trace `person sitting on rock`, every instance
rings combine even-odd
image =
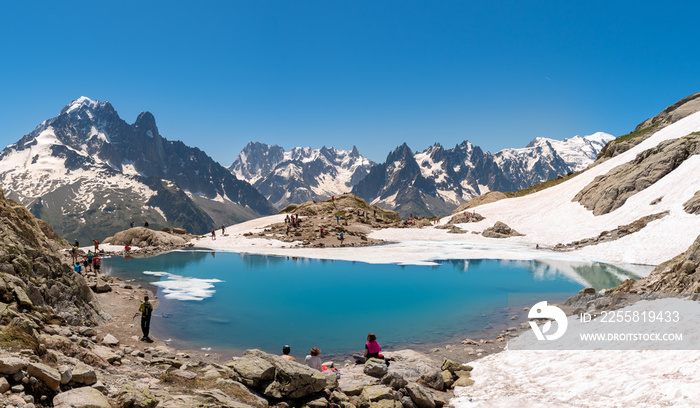
[[[290,352],[291,350],[289,345],[285,345],[284,347],[283,345],[282,353],[281,357],[290,361],[296,361],[296,360],[292,355],[291,357]]]
[[[353,355],[353,357],[356,361],[356,363],[362,363],[366,362],[369,358],[378,358],[383,359],[383,355],[379,354],[382,349],[378,342],[376,340],[376,335],[373,333],[369,333],[367,336],[367,342],[365,345],[365,349],[363,357],[358,354]]]
[[[314,347],[310,350],[309,355],[306,356],[305,361],[306,365],[319,371],[322,371],[322,362],[319,356],[321,351],[318,347]]]

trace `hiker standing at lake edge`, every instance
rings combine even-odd
[[[149,297],[146,295],[144,299],[139,308],[141,315],[141,326],[143,337],[139,340],[147,342],[153,342],[153,340],[149,338],[150,326],[150,321],[153,309],[152,305],[149,301]]]

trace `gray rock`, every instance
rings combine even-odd
[[[72,377],[72,370],[71,366],[63,365],[58,367],[58,371],[59,371],[61,377],[60,382],[61,385],[65,385],[69,383]]]
[[[267,400],[257,394],[254,393],[241,383],[230,379],[220,379],[216,381],[217,387],[226,391],[227,394],[236,396],[240,400],[251,406],[258,408],[267,408],[269,405]]]
[[[364,367],[364,373],[368,375],[373,377],[380,378],[387,374],[388,370],[388,366],[387,366],[385,361],[380,359],[374,358],[370,358],[365,362]]]
[[[274,364],[265,359],[255,355],[242,356],[244,357],[239,358],[228,364],[240,377],[243,383],[250,387],[259,387],[265,382],[273,380],[276,368]]]
[[[201,405],[193,405],[193,408],[202,406],[205,407],[219,407],[217,406],[236,408],[249,408],[252,406],[247,403],[234,399],[219,389],[210,389],[206,390],[195,390],[194,392],[200,399],[202,401]]]
[[[442,375],[441,371],[436,370],[430,373],[422,375],[421,378],[425,383],[425,384],[434,389],[442,392],[445,388],[445,384]]]
[[[322,397],[319,397],[305,402],[303,406],[306,408],[325,408],[329,406],[328,400],[327,399]]]
[[[490,238],[506,238],[516,236],[521,236],[523,235],[512,229],[509,226],[502,222],[498,221],[494,225],[493,227],[488,228],[482,232],[482,236]]]
[[[71,382],[78,384],[87,385],[87,386],[95,384],[97,381],[97,377],[94,368],[82,363],[78,363],[72,370],[72,375]]]
[[[435,408],[435,402],[431,394],[415,383],[409,383],[406,387],[408,394],[413,402],[416,404],[418,408]]]
[[[389,371],[385,376],[381,378],[381,383],[390,387],[396,390],[400,389],[405,387],[408,383],[399,373],[393,371]]]
[[[385,352],[385,357],[393,359],[389,368],[389,372],[394,372],[400,375],[405,379],[409,381],[417,381],[422,375],[431,373],[438,369],[439,367],[434,361],[423,354],[409,349],[393,352]]]
[[[20,306],[31,309],[34,306],[31,300],[23,288],[18,285],[12,283],[8,286],[10,286],[15,295]]]
[[[121,246],[137,246],[141,247],[152,246],[156,247],[171,246],[182,246],[186,244],[186,240],[184,238],[161,231],[156,231],[143,227],[135,227],[117,233],[112,237],[106,238],[103,242]]]
[[[105,360],[111,364],[112,364],[116,361],[120,361],[121,357],[111,349],[104,346],[98,345],[94,347],[93,352],[97,355]]]
[[[106,334],[108,335],[105,335],[102,341],[102,343],[108,346],[117,346],[115,345],[119,344],[119,340],[111,334]]]
[[[28,363],[24,360],[16,357],[0,357],[0,373],[8,375],[14,374],[26,368]]]
[[[372,402],[374,402],[385,399],[393,399],[393,394],[392,389],[386,386],[382,385],[372,385],[364,387],[362,391],[361,396]]]
[[[4,376],[0,376],[0,394],[4,393],[10,389],[10,385],[6,378]]]
[[[133,383],[128,383],[121,388],[117,397],[117,401],[120,407],[131,408],[155,408],[158,404],[161,401],[151,393],[147,386],[143,385],[138,386]]]
[[[54,408],[111,408],[109,401],[101,392],[94,388],[90,387],[83,387],[81,388],[76,388],[69,391],[57,394],[53,400]]]
[[[652,185],[674,170],[690,157],[694,155],[700,154],[700,135],[690,135],[682,138],[665,141],[650,149],[638,154],[635,159],[625,164],[616,167],[606,174],[597,177],[574,197],[573,201],[580,202],[587,210],[592,210],[594,215],[600,215],[609,213],[622,206],[630,197]]]
[[[331,380],[329,376],[304,365],[284,359],[278,356],[265,353],[256,349],[245,351],[243,356],[231,363],[231,366],[241,378],[243,384],[251,383],[262,392],[264,396],[275,398],[301,398],[320,391],[327,387]]]
[[[102,279],[98,278],[93,286],[90,287],[97,293],[103,293],[110,292],[112,289],[110,285]]]
[[[174,370],[169,373],[172,375],[178,377],[185,380],[194,380],[197,376],[197,374],[192,372],[180,369],[181,370]]]
[[[27,374],[35,377],[43,382],[46,386],[55,391],[59,388],[61,379],[61,375],[58,370],[49,366],[45,364],[40,363],[30,362],[27,367]]]
[[[403,408],[417,408],[416,404],[413,402],[409,396],[403,396],[400,401],[401,401]]]
[[[441,370],[446,370],[452,373],[459,370],[463,370],[465,366],[462,364],[449,359],[444,359],[441,366]],[[477,344],[479,343],[473,342],[473,344]]]
[[[369,408],[402,408],[402,404],[397,400],[391,399],[385,399],[374,402],[369,403]]]
[[[14,393],[20,393],[24,392],[25,388],[24,385],[20,384],[19,384],[11,387],[11,391]]]

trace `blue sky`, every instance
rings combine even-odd
[[[201,148],[222,164],[229,165],[248,140],[290,147],[299,146],[350,148],[355,144],[366,157],[382,162],[389,151],[405,141],[416,151],[438,142],[449,148],[466,139],[492,152],[509,147],[522,147],[538,135],[557,139],[603,131],[619,136],[683,97],[700,90],[697,16],[700,9],[694,2],[544,1],[354,1],[74,2],[1,2],[0,7],[0,144],[6,146],[28,133],[43,120],[57,115],[64,105],[81,96],[110,101],[123,119],[132,124],[141,110],[154,113],[162,136]]]

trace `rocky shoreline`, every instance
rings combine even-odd
[[[12,231],[7,230],[9,223],[3,223],[3,230],[19,243],[31,236],[40,238],[16,249],[22,254],[12,256],[27,262],[4,263],[0,284],[0,316],[2,349],[0,353],[0,402],[3,406],[31,408],[39,406],[70,407],[270,407],[377,407],[438,408],[448,404],[452,387],[471,384],[469,368],[461,363],[490,352],[501,350],[503,346],[492,340],[443,347],[427,354],[407,349],[385,353],[391,364],[371,360],[363,366],[347,362],[325,362],[332,371],[325,374],[256,350],[249,350],[241,356],[230,357],[198,351],[174,350],[163,342],[145,343],[139,341],[140,330],[135,313],[142,297],[150,292],[137,284],[101,274],[85,273],[83,277],[70,270],[70,254],[40,230],[38,223],[24,208],[13,207],[26,224]],[[131,228],[126,235],[135,235],[126,242],[114,239],[98,253],[102,256],[151,256],[188,246],[186,242],[161,241],[170,233]],[[122,245],[135,245],[127,254]],[[149,242],[141,232],[161,243]],[[46,251],[31,250],[30,245]],[[58,285],[63,280],[68,286]]]

